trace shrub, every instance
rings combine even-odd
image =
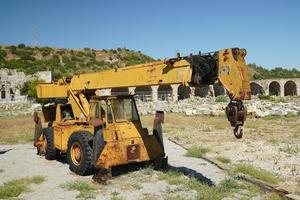
[[[11,53],[11,54],[15,54],[17,49],[16,46],[10,46],[9,49]]]
[[[5,50],[0,50],[0,60],[4,60],[5,56],[6,58],[7,52]]]
[[[215,102],[227,102],[228,100],[226,96],[218,96],[215,98]]]
[[[26,45],[22,43],[18,45],[18,48],[22,49],[26,48]]]
[[[29,97],[35,98],[37,97],[37,93],[36,88],[37,84],[44,82],[44,81],[38,79],[34,79],[29,81],[24,84],[20,91],[22,95],[27,95]]]
[[[260,100],[270,100],[271,97],[268,95],[259,94],[258,97]]]

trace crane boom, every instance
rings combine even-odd
[[[202,84],[212,84],[218,79],[228,92],[229,95],[232,100],[243,100],[250,99],[250,89],[247,66],[246,66],[244,58],[246,54],[244,49],[232,48],[234,49],[225,49],[214,53],[214,55],[192,55],[185,57],[180,57],[154,62],[126,67],[97,72],[74,75],[69,82],[67,79],[63,78],[56,82],[50,84],[44,83],[37,85],[37,98],[64,98],[68,97],[67,90],[70,89],[73,91],[83,91],[121,87],[130,87],[169,84],[182,84],[185,86],[196,86]]]

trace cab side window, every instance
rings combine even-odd
[[[92,118],[99,118],[99,113],[100,115],[99,110],[99,106],[97,102],[92,102],[90,103],[91,109],[91,115],[90,113],[91,117]]]
[[[107,106],[107,121],[108,123],[112,123],[113,122],[113,118],[111,108],[108,104]]]
[[[106,119],[106,101],[102,100],[99,102],[99,104],[100,116],[99,114],[100,119]]]

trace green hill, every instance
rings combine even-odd
[[[114,67],[122,67],[130,65],[144,63],[153,61],[154,59],[141,53],[140,51],[133,51],[125,48],[121,48],[106,50],[97,50],[88,48],[80,49],[53,48],[47,47],[35,47],[27,46],[23,44],[19,44],[18,46],[0,46],[0,68],[16,69],[24,72],[27,74],[32,74],[39,71],[49,70],[53,72],[53,78],[57,79],[64,75],[67,76],[75,73],[90,72],[113,68]]]
[[[35,47],[27,46],[23,44],[20,44],[16,46],[0,46],[0,68],[16,69],[24,72],[27,74],[32,74],[38,71],[48,70],[52,71],[54,80],[59,78],[62,76],[68,76],[77,73],[90,72],[108,69],[115,67],[122,67],[130,65],[139,64],[154,61],[154,59],[138,51],[133,51],[125,48],[121,48],[106,50],[97,50],[88,48],[80,49],[53,48],[47,47]],[[257,79],[280,78],[300,78],[300,71],[296,69],[289,70],[282,67],[269,70],[255,64],[248,64],[249,68],[250,79],[254,80]]]

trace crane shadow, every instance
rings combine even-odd
[[[216,185],[214,183],[211,179],[210,179],[202,174],[192,169],[185,167],[177,167],[169,165],[164,169],[155,169],[153,170],[160,171],[163,173],[165,173],[170,170],[173,171],[179,172],[191,178],[194,178],[200,182],[207,185],[211,187]],[[134,163],[126,165],[120,166],[119,166],[112,168],[112,176],[115,177],[126,174],[136,171],[144,169],[152,165],[146,162],[144,163]]]
[[[213,181],[202,174],[192,169],[185,167],[178,167],[170,166],[169,164],[169,170],[171,170],[183,173],[185,175],[191,178],[195,178],[196,179],[200,182],[205,184],[211,187],[215,185]]]
[[[0,150],[0,155],[3,154],[4,154],[12,150],[13,149],[2,149],[4,150]]]

